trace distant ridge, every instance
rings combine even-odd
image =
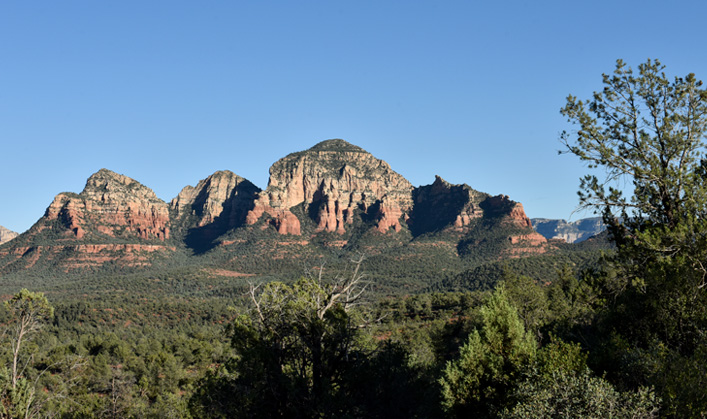
[[[605,226],[602,221],[601,217],[594,217],[577,220],[573,222],[569,222],[563,219],[555,219],[535,218],[531,219],[534,228],[539,233],[548,239],[561,239],[569,243],[578,243],[598,234],[605,230]]]

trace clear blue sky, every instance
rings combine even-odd
[[[558,112],[569,92],[584,99],[601,87],[601,74],[613,70],[616,58],[622,58],[634,67],[649,57],[662,60],[671,76],[693,73],[707,80],[706,24],[707,3],[700,1],[360,1],[70,1],[9,1],[0,2],[0,224],[21,233],[37,221],[56,194],[63,191],[81,192],[88,176],[104,167],[137,179],[169,202],[185,185],[194,184],[217,170],[228,169],[265,188],[271,163],[291,152],[302,150],[328,138],[344,138],[383,159],[415,185],[430,184],[436,173],[452,183],[466,183],[476,189],[521,201],[530,217],[569,218],[577,203],[578,178],[587,170],[572,155],[557,156],[559,131],[571,128]]]

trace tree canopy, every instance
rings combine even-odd
[[[582,179],[579,194],[581,207],[594,209],[605,214],[605,221],[616,227],[618,219],[629,230],[622,235],[614,229],[614,235],[619,241],[628,237],[651,251],[667,255],[693,250],[697,246],[705,247],[705,228],[707,220],[707,185],[704,138],[707,127],[707,92],[693,73],[670,80],[663,71],[664,67],[658,60],[648,60],[635,71],[619,59],[612,75],[603,74],[604,88],[587,101],[582,101],[570,95],[560,112],[580,128],[573,134],[563,132],[561,139],[567,151],[577,156],[591,168],[604,169],[605,177],[601,179],[595,175],[587,175]],[[641,234],[646,227],[659,228],[661,235]]]

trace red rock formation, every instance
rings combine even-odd
[[[32,230],[42,230],[55,221],[59,221],[77,240],[87,236],[101,234],[116,237],[165,240],[169,238],[170,224],[168,205],[156,197],[153,191],[132,179],[105,169],[101,170],[89,178],[82,194],[64,193],[58,194],[46,211],[44,216]]]
[[[514,236],[509,237],[511,244],[524,244],[532,246],[539,246],[543,245],[548,242],[543,236],[538,233],[532,232],[527,234]]]
[[[533,230],[531,220],[527,217],[522,204],[511,200],[505,195],[500,195],[488,198],[485,202],[486,209],[493,214],[503,216],[503,222],[513,226],[527,230],[528,232],[524,234],[509,237],[510,242],[515,245],[518,244],[523,244],[527,246],[534,247],[543,246],[547,243],[547,239]]]
[[[398,232],[402,230],[402,227],[400,221],[404,215],[403,210],[394,200],[391,202],[385,197],[379,208],[378,215],[377,214],[379,220],[376,228],[379,232],[384,233],[388,232],[391,227],[394,231]]]
[[[520,227],[532,228],[532,224],[531,220],[527,216],[524,211],[523,205],[520,203],[516,203],[513,207],[511,211],[508,216],[510,222]]]
[[[200,181],[196,187],[187,186],[171,201],[170,206],[176,213],[177,218],[182,218],[189,214],[197,217],[196,221],[187,227],[202,227],[220,221],[226,229],[238,226],[242,222],[254,199],[254,194],[261,190],[247,180],[229,171],[218,171],[208,177]]]
[[[260,194],[255,203],[254,208],[247,213],[245,224],[250,225],[254,224],[265,214],[270,216],[268,223],[276,228],[279,234],[286,234],[301,235],[300,221],[289,209],[277,208],[269,205],[270,198],[267,192]]]
[[[525,213],[522,204],[511,200],[507,195],[498,195],[497,196],[489,197],[484,203],[484,210],[491,215],[504,217],[504,221],[517,227],[524,228],[532,228],[532,223]]]
[[[447,182],[439,176],[435,176],[435,182],[430,185],[418,187],[415,191],[415,204],[410,222],[411,229],[417,234],[431,231],[448,230],[459,232],[466,232],[471,224],[477,219],[482,217],[484,213],[479,204],[489,196],[477,191],[466,185],[454,185]]]
[[[16,245],[0,254],[4,267],[22,259],[28,268],[42,260],[69,269],[87,266],[100,266],[109,260],[130,266],[135,266],[148,263],[149,255],[159,252],[170,252],[176,250],[159,243],[168,239],[170,234],[170,219],[167,204],[157,198],[153,191],[130,178],[102,169],[89,178],[84,189],[80,194],[64,193],[57,195],[42,217],[30,230],[15,241]],[[144,243],[147,239],[153,243]]]
[[[317,231],[344,233],[347,225],[352,223],[355,210],[367,211],[373,204],[380,203],[378,231],[387,231],[391,228],[398,231],[402,228],[400,221],[402,215],[412,208],[412,185],[400,175],[393,171],[387,163],[374,157],[360,148],[341,140],[329,140],[318,144],[307,151],[290,154],[277,162],[271,167],[268,188],[259,195],[246,219],[246,224],[255,224],[265,213],[271,217],[271,222],[281,234],[301,234],[300,220],[289,210],[297,205],[316,206],[315,222]]]
[[[328,140],[305,151],[291,154],[272,165],[268,189],[260,191],[248,181],[228,171],[220,171],[199,182],[196,187],[186,186],[169,206],[157,198],[152,191],[132,179],[103,169],[89,178],[81,194],[60,193],[47,209],[45,215],[30,231],[0,250],[0,265],[8,266],[20,259],[29,265],[43,261],[64,267],[99,266],[109,260],[136,266],[149,263],[150,255],[160,254],[156,249],[171,250],[158,240],[170,239],[175,243],[180,240],[193,251],[209,251],[217,246],[247,246],[235,252],[233,258],[250,257],[255,253],[279,258],[303,256],[302,247],[307,245],[337,247],[358,243],[362,230],[348,236],[353,228],[370,228],[382,235],[408,229],[414,238],[426,235],[420,244],[403,234],[383,240],[374,239],[360,247],[368,255],[380,254],[382,248],[407,245],[414,248],[430,241],[453,257],[457,257],[457,247],[467,233],[484,234],[485,229],[506,226],[508,233],[494,238],[506,246],[511,256],[541,252],[551,248],[542,236],[534,232],[522,206],[503,195],[493,197],[464,185],[452,185],[437,176],[432,185],[415,188],[385,162],[342,140]],[[301,236],[306,231],[307,237],[282,237],[253,245],[255,233],[233,231],[244,224],[274,230],[283,235]],[[329,236],[312,239],[310,233],[334,233],[346,236],[338,238]],[[415,257],[413,252],[404,257]]]
[[[284,234],[300,235],[301,233],[299,220],[293,213],[288,210],[274,210],[270,213],[274,217],[272,222],[279,234]]]

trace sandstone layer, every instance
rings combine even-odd
[[[63,270],[67,272],[76,269],[101,266],[107,262],[117,263],[123,266],[132,267],[149,265],[151,256],[157,254],[164,255],[177,249],[162,245],[124,244],[75,244],[77,245],[23,246],[0,250],[0,269],[20,259],[24,269],[30,269],[41,259],[48,263],[59,263]]]

